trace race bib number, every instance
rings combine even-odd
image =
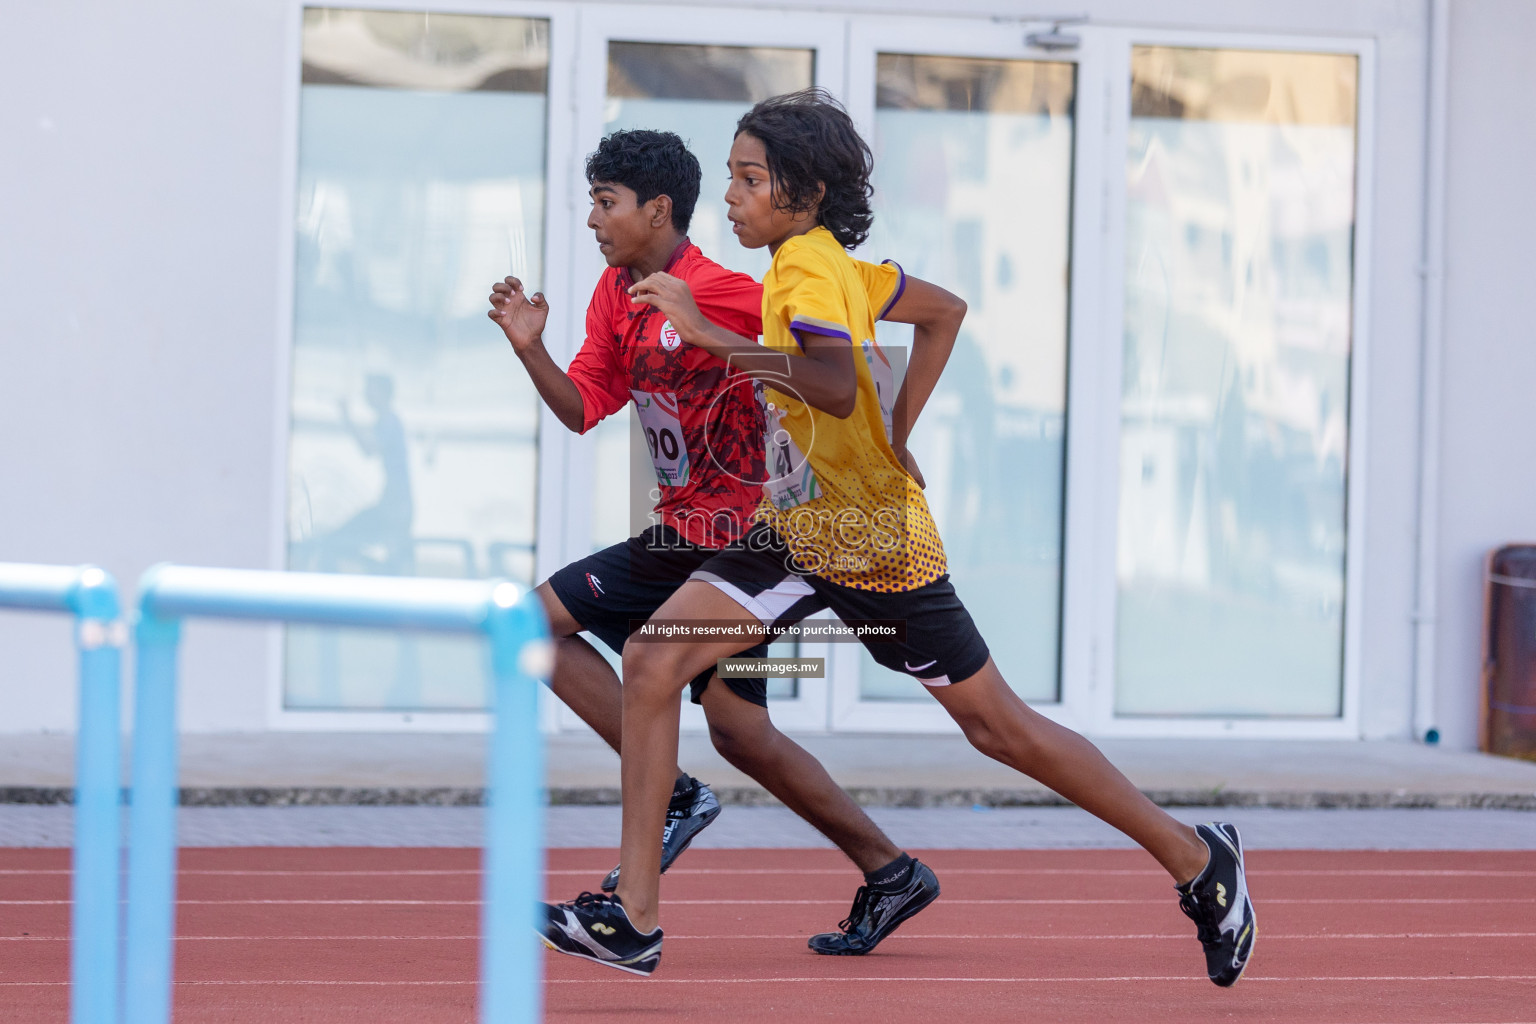
[[[877,395],[883,423],[888,443],[892,441],[893,423],[892,415],[895,393],[894,370],[886,355],[874,341],[866,339],[862,343],[862,349],[870,371]]]
[[[821,496],[822,490],[808,460],[782,424],[786,410],[772,401],[766,401],[764,406],[766,434],[766,455],[765,464],[767,475],[765,491],[771,503],[780,511],[785,511]]]
[[[678,403],[675,394],[666,392],[653,393],[637,390],[632,390],[641,428],[645,436],[659,484],[674,487],[684,486],[689,480],[689,460],[683,432],[678,415]]]

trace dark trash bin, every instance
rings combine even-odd
[[[1490,753],[1536,760],[1536,544],[1502,546],[1489,556],[1485,593],[1485,637],[1481,749]]]

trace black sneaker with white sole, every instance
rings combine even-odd
[[[858,889],[849,916],[839,924],[841,931],[814,935],[808,941],[809,948],[822,955],[863,955],[871,951],[903,922],[918,913],[940,895],[940,888],[936,876],[928,866],[914,859],[908,881],[902,885],[890,889],[865,885]]]
[[[661,873],[665,873],[679,855],[685,851],[696,836],[720,814],[721,807],[717,798],[707,785],[694,779],[691,790],[674,796],[668,807],[662,840]],[[616,890],[621,866],[615,866],[601,882],[600,887],[605,893]]]
[[[618,897],[584,892],[573,901],[557,904],[543,904],[545,914],[540,938],[547,947],[557,952],[585,959],[634,974],[648,975],[655,971],[660,959],[663,933],[659,927],[647,934],[640,933],[631,923]]]
[[[1236,827],[1228,823],[1213,822],[1196,826],[1196,831],[1210,852],[1206,867],[1190,883],[1177,887],[1181,910],[1196,923],[1198,937],[1204,949],[1210,981],[1226,988],[1236,983],[1246,968],[1256,940],[1256,921],[1246,882],[1240,838]]]

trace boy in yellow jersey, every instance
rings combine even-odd
[[[677,749],[677,704],[688,679],[782,626],[828,608],[849,625],[868,627],[861,639],[877,662],[920,679],[980,751],[1038,780],[1141,843],[1174,878],[1183,911],[1195,921],[1211,981],[1231,986],[1244,970],[1256,936],[1237,830],[1227,823],[1184,826],[1146,798],[1084,738],[1030,710],[1005,682],[947,576],[943,550],[904,444],[952,348],[965,307],[962,301],[887,264],[878,267],[850,258],[845,251],[865,241],[870,223],[870,152],[839,105],[817,89],[760,102],[737,125],[727,200],[738,239],[747,247],[769,246],[774,262],[764,281],[763,346],[729,334],[700,317],[685,284],[662,273],[631,288],[634,298],[663,311],[685,341],[730,362],[764,383],[771,472],[758,522],[737,545],[709,558],[651,620],[736,622],[744,639],[627,644],[624,653],[622,878],[615,898],[602,912],[602,929],[618,925],[614,941],[660,951],[657,829],[670,794]],[[891,398],[891,376],[873,337],[877,318],[915,323],[912,358],[899,393]],[[878,928],[889,911],[884,897],[861,890],[848,924]]]

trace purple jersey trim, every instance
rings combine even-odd
[[[879,312],[877,319],[882,321],[903,295],[906,283],[906,276],[904,270],[896,261],[888,259],[881,262],[883,266],[888,264],[896,268],[899,275],[898,286]]]
[[[825,322],[808,320],[797,317],[789,325],[791,331],[798,331],[843,339],[851,342],[851,334],[839,325],[835,327]]]

